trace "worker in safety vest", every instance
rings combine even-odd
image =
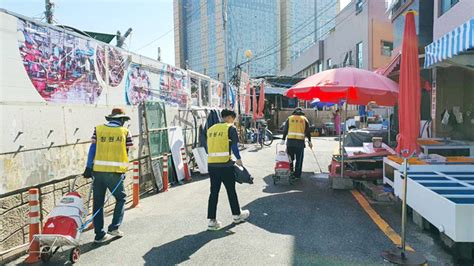
[[[111,114],[105,117],[108,123],[96,126],[92,138],[92,143],[89,151],[87,165],[83,175],[87,178],[94,177],[93,184],[93,212],[95,214],[93,222],[95,233],[95,243],[102,243],[108,240],[111,236],[116,237],[122,237],[123,233],[118,229],[123,220],[126,198],[122,175],[127,172],[129,163],[128,152],[129,147],[133,146],[131,135],[126,127],[124,127],[124,123],[130,119],[121,108],[114,108]],[[104,219],[103,210],[105,199],[106,189],[112,192],[116,202],[112,221],[106,233],[104,229]]]
[[[224,122],[216,124],[209,128],[207,132],[208,158],[208,169],[210,177],[211,189],[208,205],[208,230],[220,230],[222,223],[216,220],[216,211],[221,183],[223,183],[226,189],[233,217],[233,223],[239,223],[243,222],[248,218],[251,213],[247,210],[241,210],[239,204],[237,194],[235,188],[234,167],[234,163],[242,167],[241,158],[238,147],[238,136],[237,131],[233,124],[236,116],[236,112],[225,109],[220,113]],[[234,162],[230,157],[232,152],[237,160]]]
[[[305,140],[305,136],[308,140],[308,146],[312,149],[311,137],[309,123],[303,112],[301,108],[296,108],[293,112],[291,116],[289,116],[285,124],[282,143],[284,144],[286,138],[287,151],[292,161],[291,166],[292,172],[294,168],[294,178],[301,178],[303,160],[304,156]],[[295,165],[293,168],[293,163]]]

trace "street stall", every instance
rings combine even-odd
[[[442,169],[420,170],[411,168],[408,173],[407,184],[410,188],[407,193],[407,204],[414,210],[441,232],[457,243],[470,243],[474,242],[473,220],[474,208],[474,174],[473,167],[458,169],[458,166],[452,167],[443,166]],[[403,176],[397,171],[395,177],[395,194],[401,198],[403,189]]]
[[[367,142],[362,144],[362,146],[352,147],[344,147],[345,152],[346,154],[344,163],[349,166],[344,171],[344,176],[356,180],[372,181],[380,179],[382,175],[382,163],[384,159],[384,156],[396,154],[394,150],[384,143],[381,143],[380,147],[374,147],[374,142]],[[340,165],[340,157],[337,156],[333,156],[332,164],[330,168],[330,176],[337,176]]]
[[[435,154],[422,158],[416,157],[408,159],[408,163],[411,171],[423,172],[432,171],[447,171],[456,172],[473,171],[474,162],[474,158],[458,156],[445,157]],[[403,172],[403,159],[397,156],[388,156],[383,158],[383,182],[389,186],[394,187],[394,183],[396,172]]]
[[[418,142],[421,148],[422,153],[427,154],[436,154],[444,156],[474,156],[474,145],[468,142],[459,140],[453,140],[446,138],[432,138],[428,139],[419,139]]]
[[[345,125],[347,116],[347,104],[367,105],[372,102],[376,102],[380,106],[393,106],[397,100],[398,92],[398,85],[391,80],[381,75],[362,69],[346,67],[342,68],[327,70],[311,76],[295,85],[286,92],[286,96],[291,98],[294,97],[305,100],[313,100],[317,97],[321,102],[338,103],[344,100],[345,106],[344,119],[343,119]],[[344,124],[341,134],[339,138],[340,142],[339,154],[334,154],[330,169],[330,177],[335,177],[339,174],[341,178],[351,176],[357,176],[357,172],[360,173],[359,177],[375,176],[382,177],[382,156],[378,154],[365,153],[365,158],[357,158],[348,156],[347,151],[344,147],[347,130]],[[359,166],[363,163],[374,163],[378,164],[380,170],[373,166],[367,170],[378,171],[378,174],[373,172],[369,174],[360,171]],[[346,164],[351,164],[348,173],[344,169]],[[381,147],[376,147],[382,149],[386,150]]]

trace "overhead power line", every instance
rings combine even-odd
[[[253,58],[244,62],[238,65],[242,65],[245,64],[249,62],[254,62],[263,59],[267,57],[275,54],[285,48],[281,48],[278,50],[268,54]],[[358,11],[355,10],[346,16],[345,18],[335,25],[335,28],[337,28],[337,26],[344,22],[352,15]],[[292,43],[287,45],[287,46],[292,45],[299,42],[308,36],[314,33],[316,31],[314,31],[310,33],[297,40]],[[326,22],[323,26],[325,26],[332,22],[332,21],[336,19],[336,17],[335,17],[330,20]],[[361,4],[363,5],[368,1],[366,0]]]
[[[137,52],[149,46],[169,34],[176,29],[176,25],[173,26],[173,27],[163,34],[158,36],[146,44],[137,49],[133,50],[136,52]],[[179,29],[180,28],[182,27],[185,20],[189,20],[188,19],[196,14],[200,11],[206,2],[203,2],[199,7],[198,9],[197,9],[192,13],[186,16],[187,17],[183,20],[180,20],[178,24]]]

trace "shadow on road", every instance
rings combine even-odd
[[[301,179],[293,185],[283,184],[274,185],[271,175],[263,178],[267,185],[263,192],[272,193],[268,196],[257,199],[242,207],[252,213],[249,222],[256,226],[272,233],[294,236],[293,264],[298,265],[305,264],[319,265],[376,264],[383,264],[379,254],[382,249],[392,247],[390,242],[375,226],[352,197],[350,191],[340,191],[329,189],[328,179],[310,178],[315,174],[306,172]]]
[[[192,235],[188,235],[163,245],[153,248],[144,255],[145,265],[176,265],[181,263],[190,259],[190,256],[196,252],[205,245],[213,240],[219,239],[234,234],[231,230],[236,224],[231,224],[218,231],[205,231]]]
[[[301,180],[296,180],[293,184],[289,184],[289,182],[287,178],[283,178],[279,180],[278,180],[276,185],[274,185],[272,176],[274,175],[272,174],[264,177],[264,180],[267,185],[266,186],[263,190],[263,192],[268,193],[279,193],[296,190],[298,191],[302,191],[305,187],[301,185]],[[315,176],[313,172],[302,172],[302,180]]]

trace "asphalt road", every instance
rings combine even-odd
[[[259,150],[252,146],[242,152],[244,164],[256,179],[253,185],[238,185],[237,190],[242,208],[251,210],[250,221],[236,226],[232,224],[230,209],[224,187],[221,191],[218,208],[218,217],[226,227],[216,232],[206,231],[207,224],[206,215],[209,190],[209,180],[205,177],[195,177],[192,183],[176,187],[167,192],[151,196],[141,200],[139,208],[128,210],[125,214],[124,224],[121,228],[126,234],[123,238],[114,240],[102,245],[92,245],[93,233],[89,231],[83,235],[79,265],[172,265],[176,264],[207,265],[386,265],[380,255],[383,250],[393,248],[394,244],[376,225],[360,206],[349,191],[336,191],[329,188],[328,180],[318,173],[319,169],[309,149],[306,149],[302,180],[292,186],[285,183],[274,185],[271,176],[273,172],[275,145]],[[446,265],[453,264],[451,256],[442,249],[438,240],[431,233],[419,231],[411,222],[408,227],[409,244],[428,258],[431,265]],[[318,161],[325,172],[332,154],[338,143],[331,138],[314,138],[314,142]],[[395,204],[379,204],[372,207],[399,233],[399,207]],[[51,264],[64,264],[68,253],[64,252],[52,258]]]

